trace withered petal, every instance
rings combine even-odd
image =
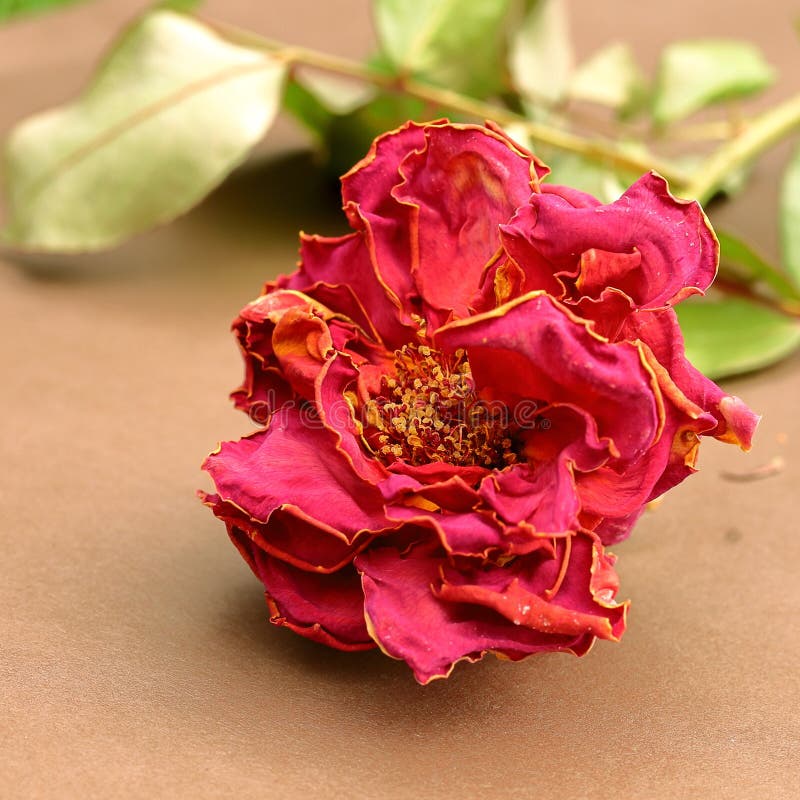
[[[516,660],[531,654],[556,650],[584,654],[596,637],[618,639],[624,630],[626,604],[614,604],[615,587],[608,574],[612,564],[602,558],[602,547],[592,534],[582,534],[571,537],[569,546],[563,539],[553,552],[542,550],[515,559],[506,567],[494,565],[454,568],[434,544],[420,542],[402,555],[392,547],[374,547],[358,555],[354,563],[362,576],[369,632],[386,654],[407,661],[420,684],[449,675],[458,660],[477,661],[489,651]]]

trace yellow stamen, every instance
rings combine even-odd
[[[383,378],[381,394],[367,401],[364,417],[368,424],[367,437],[379,457],[388,462],[401,459],[415,465],[433,462],[444,462],[462,466],[478,465],[504,467],[517,462],[513,439],[509,433],[507,416],[502,408],[484,406],[477,397],[468,360],[463,349],[448,357],[428,346],[410,344],[397,351],[395,359],[396,376]]]

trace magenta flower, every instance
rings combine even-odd
[[[441,123],[407,125],[378,139],[365,159],[342,179],[343,208],[354,232],[339,239],[302,235],[299,270],[266,286],[263,295],[243,309],[233,325],[247,366],[243,385],[232,394],[236,405],[264,427],[237,442],[224,443],[204,464],[216,484],[216,494],[203,495],[266,590],[273,622],[345,651],[377,647],[407,662],[420,682],[448,675],[458,660],[478,661],[487,651],[515,661],[544,650],[584,654],[597,638],[618,640],[624,630],[627,603],[618,603],[614,557],[603,548],[626,537],[645,505],[693,472],[700,435],[749,447],[757,419],[741,401],[726,394],[688,364],[672,304],[707,288],[715,274],[719,247],[699,204],[674,199],[659,175],[645,175],[609,206],[567,187],[540,185],[548,169],[497,128]]]

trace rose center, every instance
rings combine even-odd
[[[482,402],[477,395],[466,353],[461,349],[450,357],[427,346],[406,345],[395,355],[395,375],[383,378],[380,394],[370,399],[365,406],[365,439],[370,449],[386,464],[401,460],[414,465],[439,462],[462,466],[478,465],[501,468],[518,461],[505,405]]]

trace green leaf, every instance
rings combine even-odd
[[[337,117],[345,117],[353,114],[371,102],[378,94],[376,88],[367,84],[359,84],[323,74],[314,72],[295,74],[288,80],[283,103],[285,109],[294,115],[311,134],[315,145],[328,160],[332,156],[328,142]],[[397,127],[398,122],[393,119],[388,127]],[[361,137],[357,135],[357,140],[361,142]]]
[[[59,9],[57,8],[75,4],[86,0],[0,0],[0,22],[22,15]],[[177,12],[186,13],[192,12],[202,4],[203,0],[161,0],[153,6],[153,10],[172,10]]]
[[[800,345],[800,321],[739,298],[728,297],[718,300],[690,300],[677,306],[676,310],[685,339],[687,357],[699,370],[714,379],[740,374],[764,367],[785,358]]]
[[[309,93],[315,97],[322,107],[334,114],[342,115],[350,113],[372,100],[378,93],[376,87],[362,82],[350,80],[326,73],[314,71],[301,72],[295,76],[295,81],[306,89]]]
[[[644,78],[635,60],[629,45],[619,42],[610,45],[598,51],[581,65],[574,73],[569,83],[568,93],[571,98],[595,103],[609,107],[621,112],[632,107],[646,91]]]
[[[456,0],[374,0],[375,23],[381,47],[397,72],[422,77],[434,83],[482,97],[502,88],[502,77],[498,68],[503,45],[503,27],[510,0],[480,0],[476,3]]]
[[[316,95],[294,77],[290,77],[287,81],[283,99],[283,108],[294,116],[312,135],[317,146],[324,146],[334,114],[327,108],[323,104]]]
[[[572,71],[574,59],[565,4],[562,0],[533,0],[521,25],[511,39],[509,55],[509,68],[514,86],[525,97],[534,102],[543,101],[552,105],[564,98]]]
[[[338,116],[332,116],[327,132],[329,168],[337,176],[345,173],[359,160],[366,155],[374,138],[383,133],[398,127],[409,120],[418,120],[424,118],[441,116],[437,109],[431,109],[422,101],[404,95],[380,94],[371,102],[349,114]]]
[[[800,291],[782,271],[768,262],[745,242],[730,233],[717,229],[716,233],[720,246],[720,273],[730,275],[735,278],[758,288],[762,285],[768,287],[781,298],[792,300],[800,300]]]
[[[152,10],[171,10],[180,13],[189,14],[193,12],[203,4],[203,0],[159,0],[152,8]]]
[[[73,104],[32,117],[15,128],[8,142],[6,158],[10,221],[3,237],[12,245],[38,249],[70,251],[103,249],[154,225],[168,221],[195,205],[241,162],[270,125],[279,106],[286,67],[263,54],[225,42],[200,23],[169,11],[157,11],[146,16],[132,29],[125,32],[82,96]]]
[[[615,172],[595,163],[590,162],[574,154],[553,152],[549,157],[547,162],[553,172],[548,178],[548,183],[566,185],[588,193],[605,203],[611,203],[618,199],[626,187]]]
[[[59,7],[69,5],[78,2],[78,0],[0,0],[0,22],[22,15],[32,13],[37,13],[49,10],[54,10]]]
[[[774,70],[764,59],[760,50],[748,42],[718,39],[700,39],[673,43],[665,48],[661,57],[654,99],[653,116],[657,124],[664,125],[685,117],[713,103],[744,97],[762,90],[771,84],[775,77]]]
[[[794,153],[784,175],[782,183],[780,213],[782,257],[787,270],[796,283],[800,284],[800,147]]]

